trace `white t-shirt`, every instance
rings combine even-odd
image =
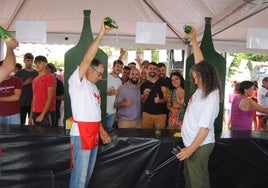
[[[84,77],[83,77],[82,81],[80,81],[78,73],[78,67],[74,72],[69,79],[68,84],[69,82],[69,91],[71,102],[72,115],[74,120],[84,122],[100,122],[101,120],[101,110],[100,106],[101,102],[101,98],[99,92],[99,91],[95,84],[89,81]],[[79,131],[77,123],[73,122],[70,133],[71,136],[79,136]]]
[[[261,86],[258,91],[257,98],[259,106],[260,105],[266,108],[268,108],[268,97],[266,96],[268,91],[267,89],[262,86]],[[268,114],[262,113],[257,111],[256,114],[259,115],[266,115]]]
[[[197,89],[195,93],[193,95],[189,100],[187,108],[185,114],[183,122],[182,131],[182,137],[185,147],[190,146],[193,141],[197,135],[199,131],[200,128],[203,127],[209,128],[209,132],[203,143],[200,145],[204,145],[210,143],[215,143],[214,126],[214,122],[219,112],[219,90],[215,90],[210,93],[205,99],[203,96],[203,92],[201,89]]]
[[[122,84],[122,82],[120,78],[118,77],[114,77],[110,74],[108,74],[107,81],[107,92],[108,92],[112,89],[116,89],[117,91]],[[114,114],[116,112],[116,108],[115,110],[114,105],[116,96],[114,95],[110,96],[107,96],[107,105],[106,112],[109,114]]]

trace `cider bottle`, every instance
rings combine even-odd
[[[188,25],[184,25],[183,28],[184,32],[187,34],[191,34],[192,32],[192,27]]]
[[[105,20],[107,21],[104,22],[105,26],[110,27],[117,29],[119,28],[119,27],[116,22],[109,17],[106,17]]]
[[[0,37],[2,37],[7,43],[12,37],[11,33],[2,27],[0,25]]]

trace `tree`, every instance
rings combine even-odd
[[[264,54],[256,54],[238,53],[230,53],[231,56],[234,56],[234,59],[229,68],[228,73],[229,71],[229,76],[235,75],[237,70],[240,65],[242,59],[248,60],[247,66],[250,71],[254,70],[253,69],[253,66],[251,61],[264,62],[268,60],[268,56]]]

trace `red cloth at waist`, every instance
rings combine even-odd
[[[78,125],[81,141],[82,145],[81,149],[84,150],[89,150],[97,146],[98,146],[99,140],[99,136],[100,122],[81,122],[74,120]]]

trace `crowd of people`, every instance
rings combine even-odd
[[[155,128],[166,129],[164,128],[180,130],[182,123],[183,113],[185,105],[184,102],[184,79],[180,71],[178,70],[171,74],[172,80],[167,76],[167,69],[165,64],[163,63],[150,62],[146,60],[142,61],[138,55],[136,59],[137,63],[131,62],[124,66],[122,59],[126,51],[121,50],[119,59],[114,61],[113,64],[112,71],[108,74],[107,81],[107,99],[106,124],[103,126],[108,129],[112,127],[127,128],[145,128],[143,129]]]
[[[16,63],[16,58],[13,50],[18,47],[18,43],[15,39],[9,40],[11,41],[6,42],[7,50],[6,56],[4,60],[0,62],[1,76],[5,75],[0,82],[0,124],[13,125],[27,125],[56,126],[63,126],[63,120],[64,112],[62,108],[64,97],[64,86],[62,81],[63,75],[58,73],[57,69],[54,64],[48,62],[45,56],[38,56],[34,57],[32,53],[25,53],[23,59],[24,67],[20,63]],[[61,80],[57,78],[61,76]],[[12,70],[9,66],[14,68]]]
[[[214,124],[219,112],[221,97],[221,85],[217,70],[211,63],[205,60],[197,41],[195,27],[191,33],[186,35],[190,40],[193,47],[195,63],[191,68],[190,73],[191,80],[196,89],[186,105],[184,99],[184,78],[180,71],[173,71],[168,78],[166,65],[162,63],[150,62],[137,57],[137,63],[131,62],[124,66],[122,58],[126,52],[121,48],[119,59],[113,62],[112,70],[107,77],[107,92],[106,123],[102,125],[101,114],[101,103],[99,90],[95,84],[103,78],[104,68],[103,62],[94,58],[104,35],[114,28],[105,28],[103,19],[99,33],[88,47],[82,60],[68,80],[73,121],[70,133],[72,168],[70,183],[70,187],[87,187],[96,161],[99,139],[105,144],[112,142],[107,130],[115,126],[121,128],[164,129],[181,130],[184,147],[175,155],[179,160],[184,161],[184,174],[187,187],[209,187],[208,159],[214,147],[215,140],[214,129]],[[64,100],[64,89],[63,76],[56,73],[57,69],[54,64],[48,62],[46,56],[33,56],[30,52],[24,55],[24,68],[16,65],[16,59],[13,51],[18,45],[16,39],[6,42],[7,52],[5,59],[0,62],[0,124],[24,124],[46,126],[57,126],[63,123],[62,101]],[[268,130],[268,78],[263,78],[260,89],[253,81],[232,82],[232,91],[229,96],[228,105],[226,109],[228,128],[234,130],[252,130],[252,126],[256,130]]]

